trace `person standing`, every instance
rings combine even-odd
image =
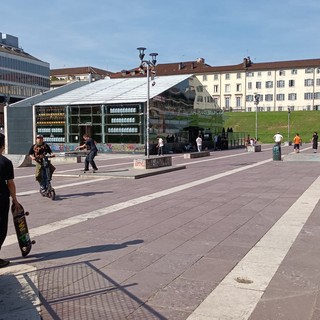
[[[299,133],[297,133],[293,140],[294,147],[294,151],[297,153],[301,152],[300,151],[300,145],[302,141],[300,135],[299,137]]]
[[[202,140],[201,135],[199,135],[196,140],[196,141],[198,152],[201,152],[202,150]]]
[[[283,136],[279,133],[281,132],[277,132],[273,137],[274,141],[275,141],[276,145],[281,146],[281,143],[283,139]]]
[[[158,151],[158,156],[163,155],[163,152],[164,142],[162,138],[162,137],[159,136],[157,137],[158,141],[157,147]]]
[[[15,206],[19,205],[16,196],[16,189],[14,181],[14,175],[13,164],[9,159],[2,155],[5,148],[5,136],[0,132],[0,250],[5,240],[7,235],[8,225],[8,218],[10,206],[10,195]],[[4,259],[0,259],[0,268],[7,266],[10,262]]]
[[[316,153],[317,153],[318,143],[318,135],[316,131],[313,134],[312,138],[311,142],[312,140],[312,144],[313,152]]]
[[[93,173],[95,173],[98,169],[95,163],[94,159],[97,154],[98,150],[95,142],[88,134],[84,134],[83,137],[83,138],[85,141],[86,142],[82,145],[75,148],[75,150],[80,150],[84,148],[86,148],[89,152],[86,157],[85,160],[85,164],[84,173],[88,171],[89,171],[89,165],[90,163],[93,169]]]
[[[246,135],[248,136],[244,139],[245,149],[245,151],[248,152],[248,147],[250,143],[250,135]]]

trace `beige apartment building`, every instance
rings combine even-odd
[[[197,74],[198,79],[201,81],[205,89],[210,93],[213,100],[225,111],[241,112],[245,111],[249,112],[259,110],[257,111],[320,110],[320,59],[259,63],[253,63],[249,57],[243,59],[243,64],[220,67],[208,67],[202,70],[202,74]]]
[[[240,64],[223,66],[212,66],[207,64],[203,58],[199,58],[194,61],[189,61],[163,64],[159,63],[156,67],[156,71],[157,75],[194,74],[203,85],[194,88],[197,92],[197,99],[199,103],[212,102],[213,99],[215,104],[225,111],[244,112],[260,111],[316,110],[320,110],[320,59],[312,59],[270,62],[252,62],[250,57],[246,57]],[[110,77],[136,77],[142,76],[138,68],[123,72],[115,73]]]

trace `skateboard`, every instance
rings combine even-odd
[[[13,218],[15,228],[21,253],[23,257],[26,257],[30,252],[33,244],[35,244],[35,241],[30,239],[26,218],[29,214],[29,212],[25,212],[23,207],[20,203],[18,207],[13,205],[11,206],[11,210]]]

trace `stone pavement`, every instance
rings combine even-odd
[[[57,319],[163,319],[186,320],[244,319],[259,320],[276,319],[299,320],[320,318],[319,286],[320,282],[319,252],[320,224],[319,196],[320,188],[320,167],[317,161],[299,161],[272,161],[272,146],[262,146],[262,152],[247,153],[242,150],[228,150],[211,153],[211,157],[200,159],[184,159],[182,155],[173,155],[174,166],[186,166],[186,169],[151,176],[140,179],[118,179],[105,173],[112,171],[122,172],[131,166],[134,156],[106,155],[97,158],[99,176],[82,178],[80,174],[83,164],[59,164],[53,182],[57,195],[57,201],[40,198],[33,176],[33,168],[16,168],[16,181],[19,199],[31,213],[28,219],[31,236],[37,241],[30,256],[24,259],[20,257],[12,224],[10,223],[8,235],[0,256],[10,258],[11,266],[0,270],[0,319]],[[312,153],[310,145],[306,144],[298,156]],[[282,147],[284,156],[292,152],[292,147]]]

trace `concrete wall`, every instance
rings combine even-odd
[[[32,106],[28,107],[14,107],[10,106],[5,108],[5,132],[7,141],[6,146],[6,152],[9,154],[27,154],[30,148],[33,143],[33,117]]]

